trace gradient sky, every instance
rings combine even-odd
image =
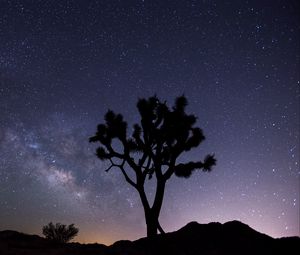
[[[207,139],[199,148],[183,155],[182,159],[187,161],[201,159],[208,153],[215,153],[218,163],[211,173],[195,172],[190,179],[180,179],[174,176],[168,183],[160,220],[166,232],[176,230],[190,221],[205,223],[213,221],[224,222],[237,219],[264,233],[276,237],[299,235],[299,111],[300,90],[299,59],[299,1],[218,1],[148,0],[132,1],[10,0],[0,0],[0,230],[12,229],[28,233],[41,234],[41,227],[51,221],[77,225],[80,229],[77,241],[109,244],[120,239],[138,239],[146,234],[143,211],[137,194],[116,169],[106,173],[107,164],[98,160],[94,154],[96,145],[88,143],[88,138],[94,134],[108,108],[123,114],[130,126],[139,119],[135,105],[139,97],[148,97],[156,94],[171,105],[176,97],[184,93],[190,102],[187,111],[198,116],[198,125],[202,128]],[[151,193],[153,181],[148,185]]]

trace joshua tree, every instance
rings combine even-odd
[[[187,105],[187,101],[184,96],[178,97],[172,110],[164,103],[160,102],[156,96],[146,99],[139,99],[137,106],[141,118],[140,123],[133,126],[133,131],[130,137],[127,136],[127,124],[123,119],[122,114],[116,114],[109,109],[105,116],[105,124],[98,125],[96,134],[90,138],[90,142],[99,142],[100,146],[97,148],[96,155],[102,160],[107,160],[111,163],[106,172],[114,167],[119,168],[128,183],[136,189],[139,194],[144,210],[147,228],[147,236],[152,237],[156,235],[158,231],[164,233],[160,225],[158,220],[163,201],[165,187],[166,183],[173,174],[179,177],[189,178],[195,169],[201,169],[204,171],[211,171],[212,166],[215,165],[216,161],[213,155],[207,155],[203,161],[191,162],[185,163],[181,162],[177,162],[180,155],[198,146],[205,138],[200,128],[194,126],[196,122],[196,116],[186,114],[185,109]],[[156,190],[153,205],[149,203],[144,187],[146,179],[150,179],[154,176],[156,180]],[[116,143],[113,143],[114,138],[119,141],[120,145],[116,147]],[[134,178],[128,173],[132,168]]]
[[[43,227],[42,231],[46,238],[60,243],[67,243],[77,235],[79,231],[80,230],[73,225],[75,224],[72,224],[68,226],[58,223],[55,224],[55,225],[51,222],[47,225],[43,226]]]

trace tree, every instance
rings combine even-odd
[[[136,189],[139,194],[144,210],[147,228],[147,237],[154,237],[158,232],[165,233],[159,223],[159,216],[162,205],[166,183],[174,173],[177,177],[183,177],[188,178],[197,168],[209,172],[216,161],[213,155],[207,155],[203,161],[183,163],[178,163],[178,157],[183,153],[189,151],[193,148],[197,147],[205,138],[201,129],[194,126],[196,122],[196,116],[186,114],[187,99],[183,96],[177,98],[174,107],[171,109],[164,103],[155,96],[148,99],[142,99],[138,100],[137,107],[141,118],[140,123],[133,126],[133,131],[131,137],[127,137],[127,124],[123,119],[122,114],[116,114],[109,109],[105,116],[105,124],[98,125],[96,134],[90,138],[90,142],[99,142],[100,146],[96,149],[96,154],[100,160],[107,160],[111,163],[106,172],[114,167],[120,170],[129,184]],[[150,205],[144,187],[146,179],[150,179],[155,175],[156,183],[156,190],[153,203],[154,204]],[[132,169],[135,178],[131,177],[127,169]],[[120,146],[116,146],[115,139],[120,142]]]
[[[56,242],[62,243],[66,243],[68,242],[76,236],[78,235],[79,229],[74,226],[74,224],[72,224],[68,226],[65,225],[60,223],[56,223],[55,225],[51,222],[47,225],[43,226],[43,227],[42,231],[44,236],[48,239],[52,240]]]

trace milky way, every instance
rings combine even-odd
[[[136,107],[137,98],[155,95],[172,105],[175,97],[185,94],[189,101],[188,111],[198,116],[198,124],[204,131],[206,140],[199,148],[183,155],[182,161],[202,159],[207,153],[215,153],[218,163],[211,173],[195,172],[190,179],[173,178],[168,182],[160,222],[166,231],[174,231],[190,221],[205,223],[213,221],[224,222],[237,219],[264,233],[275,237],[299,235],[299,111],[300,85],[299,64],[299,3],[294,1],[84,1],[11,1],[1,0],[0,5],[0,184],[0,230],[12,229],[28,233],[41,234],[41,227],[51,221],[68,224],[75,223],[80,229],[78,241],[110,244],[119,239],[136,239],[146,234],[142,207],[138,196],[115,168],[106,174],[107,163],[96,159],[95,144],[88,144],[88,138],[94,134],[107,109],[122,113],[130,126],[139,120]],[[147,190],[152,193],[153,180]]]

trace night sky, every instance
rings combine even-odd
[[[87,139],[95,133],[97,124],[102,123],[105,112],[110,109],[123,114],[130,127],[139,120],[136,105],[138,98],[148,97],[155,94],[171,106],[177,96],[184,94],[189,100],[188,112],[198,116],[197,126],[203,129],[206,141],[197,148],[183,155],[182,161],[200,160],[208,153],[214,153],[218,161],[211,173],[197,171],[188,179],[172,177],[168,183],[160,219],[161,224],[166,231],[174,231],[191,221],[203,222],[239,220],[262,232],[275,237],[300,235],[299,226],[299,107],[300,94],[299,7],[298,1],[207,1],[158,0],[122,1],[0,0],[0,230],[11,229],[33,234],[41,234],[41,227],[51,221],[67,224],[74,223],[80,230],[77,241],[110,244],[120,239],[136,239],[146,235],[143,210],[137,193],[124,179],[117,169],[106,173],[107,163],[100,161],[95,155],[96,144],[90,144]],[[154,180],[149,183],[148,191],[152,194]]]

